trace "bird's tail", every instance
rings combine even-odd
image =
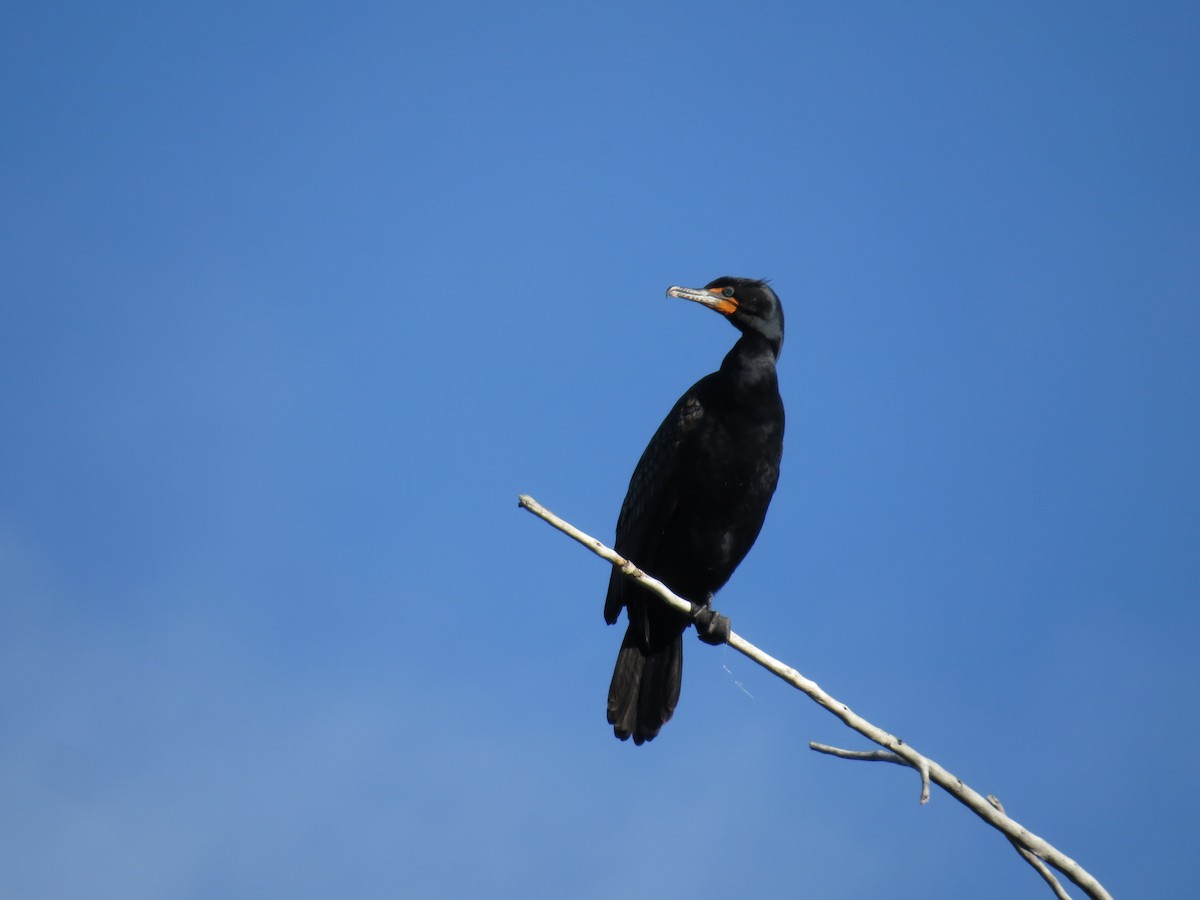
[[[621,645],[608,695],[608,720],[618,738],[625,740],[632,736],[637,745],[653,739],[672,716],[679,698],[682,673],[682,629],[651,647],[645,647],[640,639],[641,629],[631,622]]]

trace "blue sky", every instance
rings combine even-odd
[[[0,895],[25,898],[806,896],[1049,897],[1004,840],[943,794],[922,808],[912,773],[816,756],[807,741],[864,746],[830,716],[730,651],[688,640],[682,703],[660,738],[642,749],[613,740],[602,709],[620,632],[602,624],[605,565],[515,506],[521,491],[608,540],[633,463],[675,397],[717,363],[736,335],[720,318],[662,293],[724,274],[771,277],[788,313],[780,376],[789,418],[783,477],[759,544],[717,600],[737,630],[955,772],[1093,872],[1117,896],[1194,896],[1200,782],[1194,763],[1200,541],[1200,16],[1190,4],[211,4],[18,4],[0,30],[0,229],[0,795]]]

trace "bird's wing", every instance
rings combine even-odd
[[[679,399],[655,432],[635,468],[617,523],[615,547],[618,553],[654,574],[653,566],[663,529],[670,520],[679,501],[679,463],[680,447],[703,419],[702,379]],[[605,607],[605,620],[611,624],[615,622],[626,601],[626,587],[630,581],[615,567],[611,576]]]

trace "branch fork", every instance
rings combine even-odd
[[[873,751],[850,751],[812,742],[810,748],[818,752],[844,759],[893,763],[916,769],[921,779],[920,804],[929,802],[932,781],[1005,836],[1021,856],[1034,867],[1061,900],[1070,900],[1046,863],[1063,874],[1094,900],[1112,900],[1111,896],[1097,880],[1074,860],[1008,816],[995,796],[985,798],[940,765],[924,756],[903,741],[854,713],[848,706],[829,695],[816,683],[763,651],[731,630],[727,641],[728,645],[804,693],[847,725],[884,749]],[[650,576],[595,538],[576,528],[541,505],[529,495],[519,495],[519,505],[574,539],[633,579],[642,583],[673,607],[686,614],[692,614],[692,604],[674,594],[661,582]]]

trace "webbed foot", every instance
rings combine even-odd
[[[731,623],[728,617],[721,615],[711,608],[711,594],[706,604],[692,604],[691,617],[696,627],[700,640],[711,645],[720,645],[728,642],[731,632]]]

